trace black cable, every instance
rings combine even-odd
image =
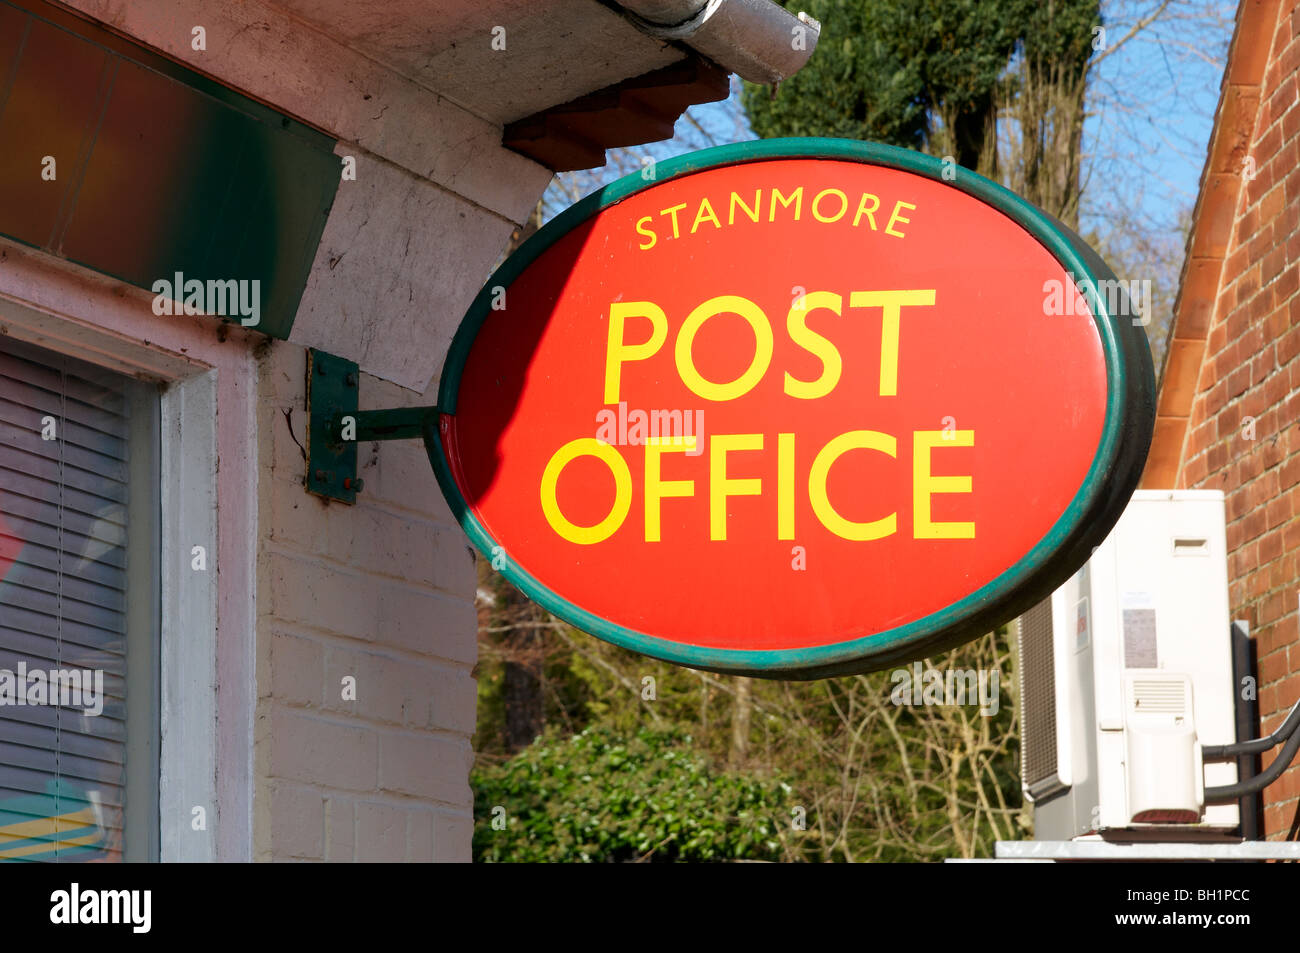
[[[1225,760],[1242,754],[1259,754],[1269,750],[1282,741],[1295,735],[1300,725],[1300,701],[1297,701],[1280,727],[1267,737],[1224,745],[1204,746],[1202,752],[1203,760]]]
[[[1300,731],[1293,731],[1288,741],[1267,769],[1254,777],[1229,785],[1210,787],[1205,789],[1205,803],[1222,803],[1235,801],[1241,797],[1257,793],[1277,779],[1290,764],[1300,747]]]

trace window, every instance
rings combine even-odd
[[[18,861],[144,861],[158,858],[159,668],[159,393],[157,387],[0,336],[0,859]]]

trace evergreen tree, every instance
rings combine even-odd
[[[746,84],[742,102],[758,136],[823,136],[870,140],[954,157],[961,166],[1004,178],[1069,223],[1077,222],[1083,102],[1095,28],[1100,25],[1099,0],[782,0],[787,7],[805,9],[822,22],[822,36],[815,54],[803,69],[777,89]],[[1016,124],[1011,155],[998,157],[998,116],[1004,115]]]

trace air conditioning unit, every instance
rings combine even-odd
[[[1236,742],[1223,492],[1216,491],[1137,491],[1110,535],[1075,576],[1019,620],[1023,791],[1033,805],[1035,839],[1058,841],[1094,836],[1150,833],[1162,840],[1199,839],[1230,831],[1239,825],[1237,804],[1204,804],[1205,788],[1237,781],[1235,762],[1202,762],[1202,747]]]

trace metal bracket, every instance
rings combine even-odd
[[[359,369],[357,363],[314,349],[308,349],[306,403],[308,415],[306,488],[309,493],[353,505],[365,482],[357,476],[357,442],[422,438],[424,421],[438,412],[436,406],[408,407],[359,412]]]

